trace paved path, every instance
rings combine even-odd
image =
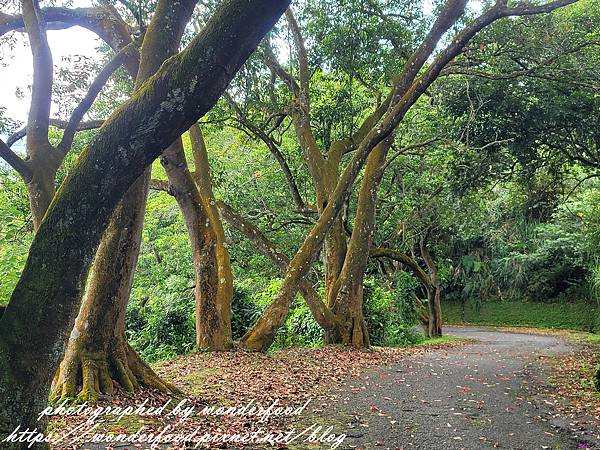
[[[373,449],[410,449],[437,450],[498,448],[511,449],[568,449],[587,448],[600,448],[600,443],[592,437],[585,440],[572,436],[568,430],[568,422],[558,416],[537,392],[544,383],[544,376],[540,371],[542,358],[567,352],[571,349],[566,342],[557,337],[495,331],[481,328],[448,328],[445,334],[477,339],[475,343],[444,350],[436,351],[414,358],[410,358],[393,367],[379,370],[344,390],[333,407],[350,421],[345,426],[349,435],[344,445],[350,448]]]

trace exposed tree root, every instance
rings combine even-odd
[[[68,398],[76,398],[81,401],[92,402],[103,396],[113,395],[116,387],[120,388],[130,393],[135,392],[144,387],[158,390],[165,393],[176,394],[180,392],[176,387],[160,378],[139,356],[124,339],[119,339],[115,345],[111,345],[108,351],[91,352],[80,349],[73,349],[70,345],[52,383],[51,399],[56,401]]]

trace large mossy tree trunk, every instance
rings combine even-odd
[[[98,249],[82,306],[70,336],[62,363],[54,378],[51,396],[55,399],[78,396],[79,400],[93,401],[101,394],[113,394],[113,381],[128,392],[133,392],[143,386],[155,388],[165,392],[175,391],[166,383],[162,382],[129,345],[125,333],[125,315],[130,296],[141,243],[143,225],[152,168],[148,168],[129,189],[113,214],[108,228]],[[196,1],[187,0],[174,7],[167,0],[162,0],[158,4],[141,48],[139,69],[136,76],[135,91],[146,80],[155,73],[163,62],[177,51],[184,29],[192,14]]]
[[[290,3],[280,0],[226,0],[203,29],[181,53],[163,64],[157,74],[142,85],[137,93],[107,120],[60,187],[33,240],[27,261],[0,324],[0,442],[18,427],[45,431],[45,425],[37,420],[47,403],[52,378],[64,353],[64,345],[77,315],[93,258],[115,208],[128,189],[143,173],[163,150],[213,107],[239,69]],[[29,448],[28,444],[3,442],[3,448],[8,450]],[[40,449],[48,446],[40,444],[30,448]]]
[[[128,191],[113,214],[108,228],[102,240],[95,258],[83,303],[66,347],[65,355],[53,381],[51,396],[54,400],[77,397],[82,401],[94,401],[102,394],[113,395],[115,382],[127,392],[134,392],[141,386],[155,388],[163,392],[176,392],[172,386],[162,381],[128,344],[125,332],[125,316],[140,247],[148,185],[149,171],[147,169]]]

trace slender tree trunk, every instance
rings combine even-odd
[[[356,216],[352,234],[348,247],[342,271],[339,278],[339,287],[336,298],[331,309],[338,319],[341,325],[327,333],[327,341],[331,343],[340,343],[350,345],[359,348],[370,346],[369,336],[363,313],[363,285],[364,275],[369,257],[369,252],[375,228],[376,207],[378,190],[383,174],[384,163],[393,138],[390,137],[375,147],[368,157],[364,174],[359,193]]]
[[[442,324],[441,301],[441,282],[439,278],[437,267],[427,247],[429,232],[427,232],[426,235],[421,238],[420,245],[421,254],[429,271],[431,282],[431,287],[427,290],[428,294],[428,306],[429,316],[428,333],[429,337],[442,337]]]
[[[196,301],[196,345],[198,349],[227,350],[232,346],[231,317],[232,277],[230,258],[224,243],[224,236],[219,216],[215,217],[209,213],[210,200],[206,202],[201,196],[199,190],[188,168],[182,143],[178,140],[165,151],[161,157],[161,161],[169,179],[169,189],[179,204],[189,235],[192,249],[196,284],[194,292]],[[208,167],[196,167],[196,170],[208,171]]]
[[[210,236],[206,236],[204,262],[202,266],[205,281],[211,280],[207,290],[199,295],[204,296],[198,308],[200,314],[213,305],[221,323],[221,333],[225,342],[225,347],[230,348],[232,339],[231,322],[231,312],[233,292],[233,278],[230,257],[227,247],[223,225],[213,192],[211,174],[206,145],[200,127],[195,123],[190,129],[191,144],[195,163],[195,180],[202,204],[207,216],[204,226],[206,232],[210,232]],[[206,342],[200,332],[197,337],[197,344],[199,348],[207,348],[210,341]],[[206,321],[201,320],[197,325],[197,330],[203,331]],[[212,299],[207,293],[211,293]]]
[[[411,257],[403,253],[393,249],[387,248],[372,248],[370,251],[370,257],[380,258],[384,257],[389,258],[401,263],[409,268],[415,276],[421,283],[428,299],[427,308],[419,298],[415,298],[418,316],[423,326],[425,333],[431,337],[430,325],[431,321],[431,315],[429,311],[429,304],[435,303],[436,291],[439,299],[439,290],[434,285],[430,275]]]

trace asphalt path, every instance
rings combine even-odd
[[[600,448],[595,430],[576,433],[569,428],[569,419],[559,415],[546,395],[549,387],[546,379],[545,362],[548,357],[558,357],[572,350],[571,345],[560,337],[498,331],[491,329],[467,327],[446,327],[445,334],[474,339],[473,343],[442,350],[433,351],[417,357],[406,359],[394,366],[377,370],[344,388],[331,410],[348,419],[345,425],[348,436],[343,445],[348,448],[373,449],[410,449],[437,450],[498,448],[509,449],[567,449]]]

